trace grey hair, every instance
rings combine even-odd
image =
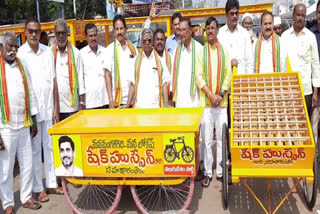
[[[58,26],[62,26],[66,28],[64,29],[68,29],[68,27],[67,23],[64,19],[60,18],[56,20],[54,24],[55,26],[55,30]]]
[[[6,42],[6,38],[10,36],[16,37],[15,33],[11,31],[3,31],[0,37],[0,44],[5,44]]]
[[[148,28],[144,28],[141,33],[141,39],[140,37],[141,41],[143,40],[143,36],[146,34],[150,34],[151,36],[152,41],[153,39],[153,34],[152,30]]]

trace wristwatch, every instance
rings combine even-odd
[[[219,94],[219,95],[222,99],[224,96],[223,92],[220,91]]]

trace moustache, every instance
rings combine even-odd
[[[16,52],[15,51],[11,51],[7,53],[7,56],[16,55]]]
[[[66,156],[62,158],[64,159],[62,160],[68,159],[66,160],[70,160],[70,158]]]
[[[39,38],[35,37],[31,37],[31,40],[37,40]]]

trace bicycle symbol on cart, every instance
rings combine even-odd
[[[170,139],[171,145],[166,145],[166,147],[164,151],[164,157],[167,162],[170,163],[174,162],[176,158],[180,159],[180,155],[181,153],[182,160],[187,163],[191,163],[193,161],[194,157],[194,152],[192,148],[188,146],[185,145],[184,136],[183,137],[179,137],[175,139]],[[178,151],[177,152],[176,144],[183,144],[183,147]]]

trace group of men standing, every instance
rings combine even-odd
[[[61,19],[56,20],[55,25],[56,44],[50,48],[38,43],[41,31],[39,22],[33,18],[27,20],[25,27],[27,42],[18,49],[15,35],[11,32],[4,32],[0,38],[1,53],[0,58],[0,94],[1,108],[0,139],[0,159],[0,190],[2,198],[2,205],[6,214],[13,213],[13,169],[16,154],[19,162],[21,181],[20,198],[24,208],[38,209],[42,206],[38,203],[50,200],[42,184],[41,146],[44,152],[46,186],[50,193],[63,194],[63,190],[58,187],[54,171],[51,139],[47,130],[53,124],[70,116],[81,109],[129,108],[190,107],[205,107],[201,123],[200,157],[204,167],[201,179],[202,186],[208,187],[213,177],[212,166],[213,162],[212,145],[214,128],[216,132],[217,146],[216,177],[219,181],[222,177],[221,161],[222,145],[222,124],[228,124],[228,95],[232,73],[232,67],[236,67],[239,74],[282,72],[287,70],[285,59],[289,58],[293,71],[300,71],[309,116],[318,103],[318,88],[320,84],[319,56],[316,36],[304,27],[306,12],[306,7],[302,4],[296,5],[293,12],[294,22],[293,26],[283,33],[281,38],[274,31],[274,18],[271,12],[264,12],[261,16],[262,33],[252,49],[252,40],[248,31],[239,24],[239,0],[228,0],[225,8],[227,23],[219,29],[219,22],[212,16],[206,20],[205,27],[208,41],[203,46],[192,37],[193,32],[190,19],[182,17],[178,12],[171,17],[174,34],[166,40],[164,33],[160,28],[153,33],[150,29],[151,20],[157,16],[155,6],[151,9],[149,18],[145,23],[141,35],[141,52],[126,38],[126,23],[123,16],[118,15],[113,19],[114,40],[106,49],[98,44],[98,32],[95,24],[86,24],[85,31],[88,45],[79,51],[68,40],[67,23]],[[319,27],[314,30],[319,42]],[[37,194],[37,201],[31,197],[32,192]]]

